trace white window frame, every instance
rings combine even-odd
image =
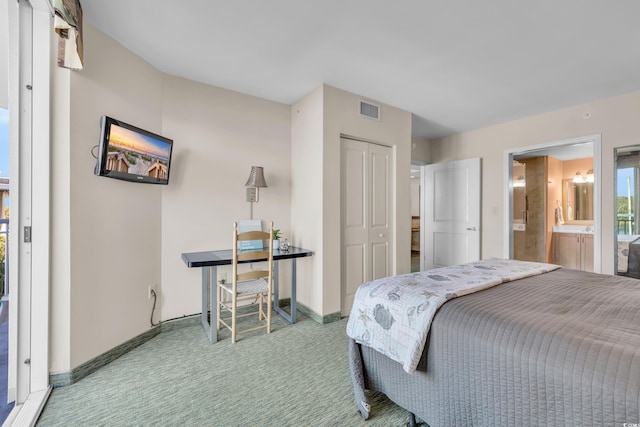
[[[50,220],[49,160],[50,153],[50,74],[53,30],[52,25],[52,5],[46,0],[20,0],[16,3],[9,1],[9,105],[10,153],[12,209],[10,227],[10,285],[8,398],[16,403],[4,425],[34,425],[50,392],[48,373],[49,359],[49,284],[50,256],[49,252]],[[25,242],[25,227],[31,227],[31,242]]]

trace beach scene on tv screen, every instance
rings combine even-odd
[[[168,165],[170,153],[170,144],[152,137],[112,124],[110,130],[106,170],[152,177],[165,180],[168,178]]]

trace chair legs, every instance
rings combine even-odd
[[[227,292],[224,288],[218,287],[217,292],[218,303],[217,304],[216,327],[218,332],[223,325],[231,331],[231,342],[235,343],[239,334],[259,329],[266,329],[269,334],[271,331],[272,296],[270,292],[266,294],[260,294],[254,304],[257,302],[257,311],[255,311],[238,315],[238,297],[232,293]],[[237,318],[258,314],[258,321],[267,323],[261,326],[253,327],[238,331],[238,325]],[[229,316],[222,316],[223,310],[231,315]]]
[[[221,288],[222,287],[217,287],[217,306],[216,325],[217,331],[219,331],[222,323],[228,328],[227,318],[223,323],[222,318],[222,311],[225,310],[231,312],[231,328],[230,326],[232,343],[236,343],[236,320],[237,300],[236,296],[232,296],[231,301],[231,305],[230,310],[227,301],[228,293]]]
[[[259,321],[266,320],[267,325],[266,327],[267,333],[271,333],[271,317],[272,305],[270,296],[266,296],[262,294],[259,298]],[[266,310],[264,309],[266,305]]]
[[[267,301],[267,314],[266,312],[267,320],[267,334],[270,334],[271,330],[271,322],[272,302],[272,298],[271,291],[268,292]]]
[[[231,339],[233,344],[234,343],[236,342],[236,336],[237,328],[236,330],[237,322],[237,295],[235,294],[233,295],[232,296],[232,330],[232,334]]]
[[[220,286],[216,286],[216,306],[217,304],[216,311],[216,330],[219,331],[220,329],[221,324],[222,298],[222,294],[223,294],[222,290]]]

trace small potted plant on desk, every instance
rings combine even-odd
[[[279,242],[280,236],[280,229],[273,229],[272,231],[273,245],[273,249],[275,250],[279,249],[280,240]]]

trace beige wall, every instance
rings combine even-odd
[[[297,300],[318,314],[323,313],[323,270],[324,258],[323,244],[324,224],[322,218],[323,196],[323,154],[324,116],[323,112],[324,98],[324,87],[320,86],[291,107],[291,244],[315,251],[313,257],[298,261]]]
[[[55,69],[60,84],[54,88],[54,103],[63,107],[68,96],[67,112],[57,111],[53,127],[52,162],[52,221],[55,225],[52,240],[52,322],[51,371],[56,372],[75,367],[149,329],[151,303],[147,298],[147,286],[160,284],[161,187],[142,185],[95,176],[93,172],[96,160],[91,153],[92,147],[98,143],[100,116],[106,114],[157,133],[162,132],[162,75],[151,66],[87,24],[84,35],[86,45],[84,71],[78,72]]]
[[[50,150],[51,160],[51,230],[50,315],[50,372],[67,371],[71,365],[71,250],[70,246],[71,214],[71,185],[70,98],[71,91],[70,86],[71,74],[69,70],[52,66],[52,92],[51,125],[52,145]]]
[[[482,202],[483,232],[482,257],[503,257],[504,209],[504,202],[503,192],[494,190],[503,188],[504,150],[520,147],[530,146],[601,133],[602,139],[601,159],[602,163],[601,177],[595,177],[602,180],[602,273],[613,273],[614,254],[613,245],[613,151],[614,147],[637,144],[640,140],[640,91],[626,94],[506,123],[433,141],[431,149],[433,163],[458,159],[477,157],[483,157],[483,189]],[[582,118],[585,112],[591,113],[588,119]]]
[[[164,76],[163,133],[175,139],[170,185],[162,190],[162,263],[161,309],[163,320],[201,312],[201,269],[188,269],[181,259],[180,253],[231,248],[233,221],[250,218],[250,203],[246,201],[244,186],[252,166],[263,166],[268,188],[261,188],[259,202],[254,204],[254,219],[263,219],[263,226],[268,228],[268,221],[274,221],[274,227],[281,229],[284,237],[292,238],[290,223],[291,157],[290,106],[170,76]],[[290,296],[289,270],[283,262],[279,283],[283,298]],[[227,271],[227,267],[219,267],[219,272]]]
[[[321,316],[334,315],[341,311],[341,273],[340,140],[341,136],[349,136],[394,147],[395,164],[392,172],[395,194],[393,213],[396,226],[393,239],[393,274],[410,272],[410,188],[409,177],[411,153],[411,114],[387,105],[381,105],[381,120],[377,121],[360,117],[358,113],[359,96],[324,84],[292,107],[292,226],[296,240],[306,247],[315,251],[315,258],[301,267],[301,273],[305,279],[299,294],[299,301]],[[297,187],[308,183],[308,188]]]
[[[432,162],[431,159],[431,144],[429,140],[424,138],[418,137],[412,137],[411,142],[411,160],[414,161],[415,160],[422,161],[428,164]]]

